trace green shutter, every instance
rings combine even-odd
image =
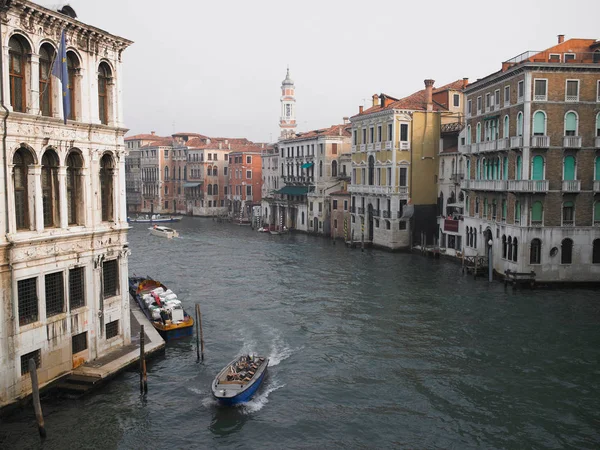
[[[566,131],[576,131],[577,125],[577,118],[575,113],[573,112],[568,112],[565,118],[565,127]]]
[[[508,179],[508,157],[504,157],[503,162],[503,179],[506,180]]]
[[[544,161],[542,156],[538,155],[533,158],[533,163],[532,180],[543,180],[543,169]]]
[[[543,112],[539,111],[534,114],[533,133],[542,135],[545,134],[545,116]]]
[[[470,160],[467,159],[466,162],[466,170],[465,179],[470,179]]]
[[[482,142],[481,141],[481,124],[479,123],[477,124],[476,133],[476,143]]]
[[[515,222],[520,222],[521,218],[521,211],[520,202],[518,201],[516,201],[515,206]]]
[[[522,167],[522,160],[521,156],[517,156],[516,163],[516,167],[515,180],[519,180],[521,179]]]
[[[531,220],[540,222],[542,221],[543,209],[542,203],[539,201],[537,201],[533,204],[532,209],[532,215]]]
[[[517,116],[517,136],[522,136],[523,132],[523,117],[522,113],[519,113]]]
[[[576,179],[575,178],[575,158],[572,156],[568,156],[564,158],[564,162],[563,179],[568,181]]]
[[[600,222],[600,201],[599,201],[595,203],[594,208],[594,222]]]
[[[595,178],[593,178],[597,181],[600,181],[600,156],[597,156],[595,159]]]
[[[509,117],[507,116],[504,117],[503,136],[504,138],[508,138],[509,136]]]
[[[508,201],[504,200],[502,202],[502,219],[505,220],[507,216],[507,202]]]

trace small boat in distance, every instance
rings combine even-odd
[[[128,222],[139,223],[151,223],[172,222],[176,222],[181,221],[183,216],[163,216],[159,214],[155,214],[153,215],[140,215],[135,218],[128,218]]]
[[[174,237],[179,237],[179,233],[175,230],[171,228],[163,226],[155,225],[149,229],[152,235],[163,237],[170,239]]]
[[[212,383],[212,393],[215,399],[220,403],[226,405],[233,405],[250,400],[264,380],[267,370],[269,360],[265,357],[261,357],[253,355],[243,355],[235,359],[221,370]]]
[[[161,283],[148,277],[135,277],[129,277],[129,292],[147,318],[165,341],[192,336],[194,328],[194,319],[186,313],[183,308],[181,302],[173,292]]]

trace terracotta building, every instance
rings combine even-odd
[[[229,165],[228,169],[229,179],[228,195],[229,213],[233,219],[242,223],[248,223],[252,218],[253,207],[260,207],[262,195],[262,163],[261,152],[265,149],[258,146],[238,146],[236,150],[229,153]]]

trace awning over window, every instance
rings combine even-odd
[[[275,192],[276,194],[295,195],[306,195],[308,191],[308,187],[306,186],[286,186],[281,189]]]
[[[314,164],[314,162],[309,162],[304,164],[300,167],[303,169],[306,169],[312,167]]]
[[[183,187],[186,188],[191,188],[200,186],[203,183],[198,183],[200,182],[195,183],[187,182],[189,183],[184,183]]]

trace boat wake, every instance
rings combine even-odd
[[[271,393],[285,386],[285,384],[273,383],[268,383],[265,387],[263,391],[261,392],[251,400],[240,405],[240,409],[245,413],[249,414],[254,413],[261,410],[268,402],[268,398]],[[273,381],[272,379],[269,381]]]

